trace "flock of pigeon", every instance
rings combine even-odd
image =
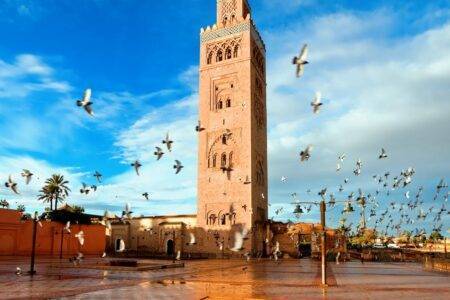
[[[340,221],[345,226],[346,219],[345,215],[354,212],[352,204],[356,202],[362,208],[361,213],[361,221],[357,228],[358,231],[366,226],[365,213],[366,207],[370,206],[370,215],[367,221],[373,221],[374,229],[379,230],[382,235],[387,236],[390,230],[396,230],[398,235],[401,231],[402,225],[407,225],[416,224],[420,221],[425,221],[434,213],[433,223],[434,223],[433,231],[441,232],[443,226],[442,222],[442,215],[447,212],[449,214],[446,208],[445,204],[448,200],[449,192],[443,194],[443,198],[444,202],[440,208],[431,207],[425,212],[422,206],[424,202],[421,198],[423,187],[419,188],[414,200],[410,199],[411,192],[407,189],[411,183],[416,170],[411,167],[401,172],[398,176],[393,177],[391,183],[389,171],[382,175],[373,175],[373,179],[378,183],[383,190],[378,188],[374,195],[368,194],[366,197],[360,188],[356,200],[352,191],[344,202],[345,206],[341,213],[344,217]],[[385,193],[387,197],[391,196],[391,190],[405,189],[404,196],[408,203],[402,203],[402,201],[394,201],[390,202],[389,208],[377,215],[377,210],[380,206],[377,196],[381,193]],[[293,58],[293,64],[297,66],[296,76],[301,77],[304,73],[305,67],[309,62],[307,61],[308,49],[306,43],[302,48],[299,56]],[[316,203],[307,204],[302,207],[296,198],[297,194],[293,192],[294,201],[299,203],[294,211],[298,217],[304,212],[303,207],[308,214]],[[323,105],[320,92],[316,92],[315,97],[311,103],[314,115],[318,113]],[[305,162],[309,160],[313,149],[313,145],[308,145],[304,150],[300,151],[300,162]],[[449,187],[442,178],[437,186],[433,201],[438,200],[439,196],[444,189]],[[353,171],[355,176],[361,176],[363,163],[359,158]],[[342,164],[346,158],[346,153],[338,156],[338,162],[336,168],[336,172],[340,172],[342,168]],[[333,193],[329,193],[328,207],[334,208],[337,202]],[[414,231],[414,236],[424,235],[426,231],[424,227],[420,228],[417,226]],[[378,157],[380,160],[389,158],[387,152],[383,147]],[[345,178],[343,184],[339,185],[338,192],[341,193],[344,191],[344,185],[349,183],[350,179]],[[324,201],[327,194],[327,187],[317,193]],[[275,214],[278,215],[283,212],[283,207],[276,209]],[[282,176],[281,181],[286,183],[286,177]],[[349,224],[346,228],[351,228],[353,224]],[[307,193],[310,194],[312,190],[307,189]]]

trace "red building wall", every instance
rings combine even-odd
[[[20,221],[22,214],[14,210],[0,209],[0,256],[13,255],[27,256],[31,254],[32,244],[32,239],[33,221]],[[82,225],[72,224],[70,233],[64,232],[62,252],[64,257],[75,256],[79,251],[85,255],[102,255],[105,250],[106,242],[106,228],[102,225]],[[41,221],[42,227],[37,224],[36,251],[36,255],[55,256],[59,256],[61,245],[61,230],[64,228],[65,224],[49,221]],[[85,241],[83,247],[79,244],[78,239],[74,236],[82,230],[84,233]]]

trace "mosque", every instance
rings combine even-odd
[[[170,256],[180,252],[183,257],[228,257],[249,253],[255,256],[266,256],[272,252],[275,243],[286,253],[296,256],[303,239],[314,240],[312,233],[321,229],[319,224],[303,224],[302,234],[289,235],[289,224],[277,223],[268,220],[267,121],[266,96],[266,50],[265,45],[251,17],[251,9],[247,0],[217,0],[217,18],[216,23],[200,30],[199,97],[199,118],[201,126],[198,139],[198,193],[197,215],[158,216],[134,218],[124,223],[118,220],[113,220],[108,242],[109,252],[129,252],[139,254]],[[237,233],[245,236],[242,250],[238,252],[229,250],[234,246]],[[333,236],[333,230],[328,233]]]

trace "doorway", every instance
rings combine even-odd
[[[171,239],[167,241],[167,255],[169,256],[173,256],[174,254],[174,244],[173,239],[172,241]]]

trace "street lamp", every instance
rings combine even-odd
[[[28,273],[28,274],[32,276],[36,274],[35,267],[35,256],[36,238],[37,229],[38,217],[38,213],[39,212],[35,211],[33,220],[33,224],[32,243],[32,251],[31,256],[30,269]]]

